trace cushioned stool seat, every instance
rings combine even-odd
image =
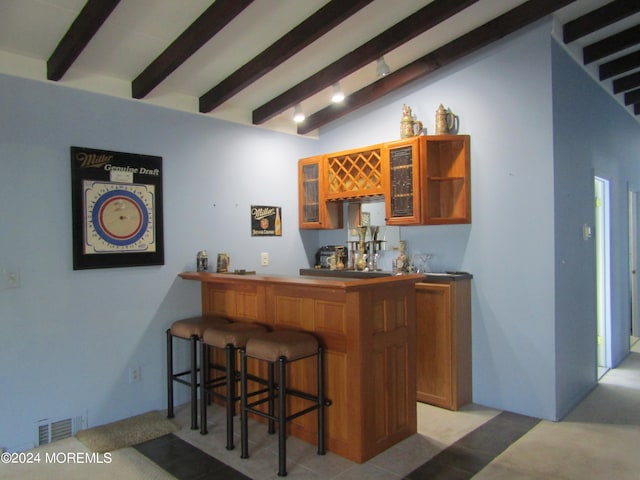
[[[213,327],[206,328],[202,337],[203,342],[210,346],[223,349],[230,345],[238,348],[246,345],[247,341],[258,333],[264,333],[268,330],[264,326],[257,324],[245,322],[237,322]]]
[[[254,336],[248,340],[245,348],[241,350],[241,458],[248,458],[248,412],[268,419],[271,427],[274,422],[278,422],[279,465],[278,476],[286,476],[286,422],[310,412],[318,410],[317,441],[317,453],[321,455],[325,454],[324,433],[324,407],[329,405],[324,396],[324,382],[323,349],[317,339],[310,333],[294,331],[277,331]],[[317,385],[315,394],[295,390],[287,386],[286,365],[311,356],[317,356]],[[267,362],[269,367],[268,396],[248,404],[248,398],[250,394],[247,390],[247,357]],[[286,402],[288,396],[298,397],[310,402],[310,406],[288,415]],[[265,402],[269,403],[268,412],[254,408]],[[274,383],[273,366],[278,365],[278,382]],[[277,415],[273,414],[273,403],[275,399],[279,400]]]
[[[251,344],[247,345],[246,352],[248,356],[270,362],[276,362],[282,357],[291,362],[299,359],[317,354],[319,345],[317,339],[311,334],[295,331],[278,331],[263,335],[253,338]]]
[[[225,400],[226,405],[227,441],[226,448],[230,450],[234,448],[233,433],[233,418],[235,414],[235,404],[240,398],[236,392],[236,383],[239,379],[239,373],[236,367],[236,353],[238,349],[244,348],[248,340],[257,334],[263,333],[267,331],[265,327],[257,324],[245,322],[237,322],[208,328],[202,334],[201,364],[204,365],[208,361],[211,347],[225,350],[225,375],[220,379],[210,379],[208,370],[203,370],[200,386],[201,390],[201,434],[207,434],[207,406],[204,400],[210,395],[215,395]],[[214,390],[221,386],[226,386],[224,395],[218,393]]]
[[[197,429],[197,401],[198,373],[199,369],[197,359],[197,345],[206,328],[229,324],[230,320],[221,316],[199,316],[178,320],[173,322],[166,332],[167,348],[167,416],[172,419],[174,415],[173,382],[177,382],[189,386],[191,393],[191,429]],[[190,369],[176,373],[173,370],[173,337],[190,341]],[[185,376],[189,376],[189,380],[184,379]]]
[[[230,323],[230,319],[220,316],[199,316],[175,321],[171,325],[169,329],[172,335],[177,337],[189,339],[194,335],[201,338],[205,330],[208,328],[221,325],[225,325]]]

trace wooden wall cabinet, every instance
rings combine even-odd
[[[470,137],[466,135],[438,135],[436,136],[420,136],[385,144],[384,182],[385,192],[386,224],[391,225],[411,225],[462,224],[471,222],[470,181]]]
[[[385,196],[386,225],[416,225],[463,224],[471,222],[470,155],[470,137],[466,135],[432,135],[414,137],[402,140],[308,158],[299,161],[299,225],[301,229],[329,229],[342,228],[343,219],[342,201]]]
[[[299,191],[299,229],[333,229],[342,228],[343,220],[342,201],[326,202],[326,182],[325,161],[324,154],[299,160],[298,165]]]
[[[422,146],[424,150],[421,154],[423,165],[423,173],[426,184],[424,188],[424,202],[425,208],[423,220],[425,224],[463,224],[471,222],[470,154],[470,137],[466,135],[435,135],[423,137]]]
[[[363,148],[353,149],[326,155],[327,189],[326,199],[331,200],[339,200],[378,196],[383,194],[382,166],[383,162],[383,149],[381,145],[373,145]]]
[[[472,401],[471,319],[470,278],[444,277],[436,283],[416,283],[417,370],[417,400],[426,403],[452,410],[456,410]]]

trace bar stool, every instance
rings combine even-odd
[[[204,400],[213,395],[223,399],[226,405],[226,429],[227,439],[226,448],[230,450],[234,449],[233,430],[233,420],[236,411],[235,404],[241,398],[236,392],[236,384],[240,379],[239,371],[236,367],[236,354],[239,349],[244,348],[247,342],[252,336],[268,331],[264,326],[258,324],[246,322],[236,322],[207,328],[202,335],[201,365],[205,365],[209,359],[211,348],[217,348],[225,351],[225,376],[211,379],[209,369],[203,369],[201,374],[200,391],[201,404],[200,409],[201,424],[200,433],[204,435],[208,433],[207,428],[207,404]],[[225,394],[218,393],[215,389],[225,386]]]
[[[174,412],[173,383],[176,382],[189,386],[191,395],[191,429],[197,429],[197,403],[198,381],[197,375],[200,369],[197,362],[197,353],[198,343],[206,328],[229,324],[230,320],[221,316],[200,316],[178,320],[173,322],[166,332],[167,350],[167,414],[168,418],[174,418]],[[183,371],[174,373],[173,368],[173,338],[177,338],[190,341],[190,369]],[[182,378],[188,375],[189,381]]]
[[[278,434],[279,476],[286,476],[286,422],[318,409],[317,433],[318,431],[317,452],[320,456],[325,454],[324,424],[324,408],[332,403],[324,397],[324,381],[323,348],[315,337],[309,333],[283,330],[271,332],[255,336],[248,340],[245,348],[240,350],[241,368],[241,458],[248,458],[248,412],[268,419],[271,427],[272,422],[278,422]],[[287,387],[286,366],[294,362],[312,356],[317,356],[317,391],[315,395]],[[269,395],[248,404],[248,398],[250,394],[247,390],[247,358],[252,358],[268,362],[269,374]],[[286,404],[289,395],[310,401],[312,405],[291,414],[287,413]],[[269,401],[269,409],[268,414],[254,407]],[[276,364],[278,368],[278,384],[274,383],[273,371]],[[278,415],[273,415],[273,402],[278,399]]]

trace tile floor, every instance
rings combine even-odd
[[[418,403],[418,433],[363,464],[356,464],[329,452],[326,456],[316,456],[315,447],[292,437],[288,441],[288,479],[377,480],[461,479],[532,480],[639,479],[640,466],[640,342],[636,342],[630,356],[617,368],[608,372],[595,390],[561,422],[549,422],[507,412],[502,412],[476,405],[469,405],[457,413]],[[250,427],[250,459],[239,459],[239,443],[233,451],[225,450],[224,409],[212,405],[209,418],[209,434],[205,436],[189,429],[189,412],[184,407],[177,412],[177,421],[185,427],[177,433],[135,447],[180,480],[221,479],[252,479],[257,480],[277,478],[277,437],[268,435],[263,425],[256,423]]]

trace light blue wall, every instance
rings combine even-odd
[[[637,187],[640,176],[640,133],[637,122],[579,67],[557,43],[552,45],[553,73],[555,184],[556,266],[556,344],[557,362],[556,373],[558,388],[558,416],[562,417],[581,399],[581,392],[595,385],[596,346],[593,340],[597,331],[595,310],[596,306],[595,253],[594,242],[582,240],[582,224],[594,225],[593,190],[594,174],[610,180],[611,250],[612,328],[608,338],[611,344],[608,366],[616,366],[629,352],[630,317],[628,253],[628,214],[627,199],[628,183]]]
[[[410,249],[434,253],[439,268],[473,272],[473,386],[475,403],[549,419],[559,419],[594,383],[591,243],[581,240],[581,224],[594,221],[589,208],[593,172],[612,179],[614,190],[614,261],[615,361],[628,353],[625,252],[626,179],[639,186],[638,156],[639,126],[593,85],[581,70],[552,45],[549,23],[542,22],[342,119],[321,131],[320,141],[288,136],[189,114],[73,90],[54,84],[0,76],[0,269],[20,272],[19,289],[0,289],[0,412],[0,446],[18,450],[32,446],[38,419],[58,420],[87,413],[92,426],[164,406],[164,331],[173,319],[200,312],[199,285],[175,278],[178,272],[192,269],[198,249],[229,252],[233,267],[288,274],[307,264],[318,245],[346,240],[346,232],[300,232],[297,228],[296,160],[303,156],[397,139],[403,102],[409,104],[433,134],[435,110],[441,102],[461,116],[461,133],[471,134],[473,224],[467,225],[401,228]],[[72,270],[69,146],[73,145],[163,156],[164,165],[165,266],[76,272]],[[283,237],[253,239],[249,234],[249,205],[270,204],[283,206]],[[141,366],[142,382],[129,384],[126,373],[131,366]],[[259,252],[269,251],[272,267],[259,267]],[[597,101],[595,112],[581,110],[587,102]],[[573,82],[581,87],[573,91],[560,88]],[[580,141],[595,136],[587,148]]]
[[[53,421],[88,413],[89,425],[101,424],[153,409],[165,408],[163,333],[172,320],[200,312],[199,283],[176,279],[177,272],[193,269],[197,250],[206,249],[214,259],[216,252],[226,251],[231,257],[231,267],[253,269],[270,273],[292,273],[308,262],[297,226],[297,159],[316,152],[317,141],[227,123],[208,118],[65,88],[54,84],[0,76],[0,270],[20,272],[20,289],[0,289],[0,412],[0,447],[15,449],[28,448],[35,441],[37,420],[48,418]],[[164,176],[165,266],[153,267],[72,271],[70,170],[69,147],[73,145],[163,156]],[[250,237],[250,204],[282,205],[283,235],[278,238]],[[140,365],[142,382],[128,384],[128,368]],[[271,267],[259,267],[259,253],[270,252]],[[315,246],[315,232],[307,235]],[[184,390],[179,401],[187,401]]]

